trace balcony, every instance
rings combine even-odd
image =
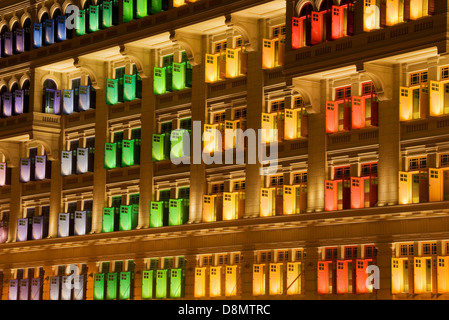
[[[286,56],[285,72],[286,77],[299,76],[326,70],[353,65],[358,61],[370,61],[418,49],[438,47],[443,52],[445,52],[446,44],[446,35],[447,23],[445,14],[439,14],[434,16],[429,16],[392,26],[384,29],[374,30],[331,41],[320,43],[310,47],[304,47],[297,50],[287,51]]]

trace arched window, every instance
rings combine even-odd
[[[6,29],[3,33],[3,29],[2,31],[3,51],[3,55],[6,56],[10,56],[14,54],[13,49],[14,48],[13,44],[14,40],[13,33],[11,30]]]
[[[44,113],[59,114],[60,114],[60,108],[61,92],[57,90],[57,86],[55,82],[51,79],[47,79],[44,83],[43,94],[43,103],[42,107]]]
[[[13,27],[14,45],[14,53],[20,53],[25,51],[25,50],[29,51],[30,39],[30,32],[31,20],[28,18],[24,21],[23,28],[20,28],[19,24],[15,23]]]
[[[313,7],[311,3],[306,3],[308,4],[303,5],[299,13],[299,17],[293,17],[292,24],[292,49],[298,49],[310,44],[310,36],[307,35],[310,33],[310,20],[307,19],[307,17],[310,17],[313,10]]]
[[[3,97],[6,93],[7,95],[7,87],[6,85],[2,85],[0,88],[0,92],[1,98],[0,97],[1,111],[1,117],[4,117],[11,116],[4,112],[4,97]]]
[[[14,92],[14,114],[20,114],[29,112],[29,97],[30,81],[27,79],[23,82],[21,90],[16,89]]]
[[[10,89],[11,98],[12,100],[12,115],[15,115],[23,113],[23,108],[20,104],[18,100],[16,105],[16,97],[15,93],[18,92],[19,87],[16,81],[15,83],[13,83]]]
[[[7,86],[2,86],[1,90],[2,94],[2,117],[8,117],[12,116],[13,106],[13,97],[11,92],[8,92],[8,90]]]

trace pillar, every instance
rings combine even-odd
[[[95,150],[94,167],[93,196],[92,225],[92,233],[100,233],[102,229],[102,210],[105,204],[106,198],[106,186],[107,172],[104,166],[104,146],[108,139],[108,108],[106,104],[106,90],[103,88],[97,90],[96,94],[97,104],[95,118]]]
[[[258,140],[260,139],[258,130],[261,129],[262,118],[262,114],[265,105],[264,92],[264,71],[262,68],[262,50],[256,51],[248,52],[247,94],[247,129],[251,128],[256,132],[256,136]],[[260,214],[260,192],[262,181],[262,177],[260,172],[261,166],[260,161],[256,155],[256,162],[250,165],[248,160],[246,164],[246,188],[245,211],[244,218],[258,217]],[[245,158],[247,160],[252,153],[256,152],[253,146],[247,144],[247,154]],[[259,144],[257,144],[257,148],[259,148]]]
[[[206,166],[202,159],[202,141],[195,141],[196,137],[201,137],[204,126],[206,122],[206,115],[207,111],[206,100],[207,90],[208,86],[205,82],[205,61],[201,61],[203,63],[193,66],[191,109],[192,130],[190,166],[190,204],[189,223],[197,223],[202,221],[202,196],[207,192],[206,173]],[[207,45],[207,38],[205,35],[202,39],[201,58],[204,59],[205,57]],[[194,121],[198,121],[201,123],[200,128],[200,135],[194,133],[195,130]],[[201,146],[200,150],[194,147],[195,144]]]

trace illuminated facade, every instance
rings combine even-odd
[[[449,59],[447,55],[447,3],[439,0],[365,0],[361,1],[231,0],[154,0],[68,1],[5,1],[1,2],[0,43],[0,299],[7,300],[244,299],[444,299],[449,298],[449,141]],[[237,150],[237,138],[224,140],[226,129],[277,129],[261,135],[262,142],[269,146],[278,141],[279,170],[269,175],[259,174],[267,165],[258,160],[251,164],[174,164],[189,153],[184,142],[194,131],[194,121],[200,121],[205,140],[199,143],[204,150],[223,159],[226,150]],[[367,267],[378,266],[380,288],[367,284]],[[73,16],[64,13],[70,4],[81,9]]]

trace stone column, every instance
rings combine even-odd
[[[23,185],[20,181],[20,157],[21,157],[25,157],[25,149],[23,144],[19,143],[16,147],[20,149],[19,154],[21,156],[16,159],[11,159],[11,162],[7,165],[11,167],[11,177],[10,210],[9,221],[8,238],[8,242],[16,242],[17,224],[17,219],[22,218],[22,195]]]
[[[51,162],[51,167],[50,206],[50,212],[49,223],[48,238],[56,238],[58,230],[58,216],[62,209],[62,186],[61,165],[60,152],[58,149],[57,151],[53,150],[52,152],[55,157]],[[62,141],[62,135],[61,138]]]
[[[376,243],[377,251],[377,256],[376,263],[379,268],[380,275],[379,282],[380,287],[377,291],[377,298],[384,300],[392,300],[391,289],[391,260],[393,256],[392,245],[391,239],[379,238]]]
[[[318,249],[318,243],[312,242],[307,244],[305,247],[305,251],[306,255],[303,261],[304,264],[302,269],[304,273],[304,277],[301,278],[304,279],[304,284],[302,284],[301,293],[306,295],[308,299],[318,299],[317,288],[317,273],[318,261],[321,260]]]
[[[309,114],[308,119],[308,170],[307,185],[308,189],[307,196],[308,212],[319,212],[324,210],[324,195],[325,181],[327,177],[327,136],[325,128],[325,109],[324,102],[326,99],[325,90],[321,90],[322,100],[321,105],[316,107],[318,112]]]
[[[257,139],[260,139],[258,130],[261,129],[262,117],[262,113],[265,105],[264,92],[264,72],[262,68],[262,50],[257,51],[248,52],[247,94],[247,128],[255,130]],[[262,186],[262,177],[260,172],[261,166],[259,159],[256,154],[256,163],[252,164],[248,163],[249,156],[256,152],[255,146],[247,145],[246,166],[246,188],[245,211],[244,218],[257,217],[260,215],[260,190]]]
[[[97,266],[96,262],[89,261],[87,264],[88,272],[87,271],[86,288],[86,300],[94,300],[94,276],[97,271]]]
[[[108,140],[108,107],[106,104],[106,90],[103,88],[97,90],[96,93],[97,104],[95,118],[95,150],[94,167],[93,196],[92,225],[92,233],[100,233],[102,229],[102,210],[105,205],[106,197],[106,186],[107,172],[104,166],[104,153],[105,144]]]
[[[134,258],[135,267],[134,272],[134,286],[133,290],[134,290],[133,296],[133,300],[142,300],[142,282],[143,272],[145,269],[145,265],[144,258]]]
[[[378,174],[379,179],[378,190],[378,206],[390,205],[394,205],[398,203],[398,178],[400,167],[400,133],[399,110],[399,98],[398,94],[400,85],[398,67],[394,67],[393,88],[385,88],[393,91],[393,100],[387,100],[379,101],[379,151]]]
[[[152,73],[148,73],[152,75],[148,78],[142,78],[142,91],[141,114],[141,148],[140,171],[139,222],[139,228],[148,228],[150,224],[150,213],[151,209],[150,204],[153,199],[153,184],[154,164],[152,160],[152,134],[156,132],[155,127],[155,111],[156,99],[153,93],[153,80]]]
[[[47,266],[42,267],[44,271],[44,275],[42,279],[43,283],[42,284],[43,288],[42,293],[42,300],[50,300],[50,279],[53,275],[53,269],[51,265]]]
[[[200,64],[193,66],[192,87],[192,99],[191,113],[192,127],[191,151],[190,180],[190,204],[189,223],[196,223],[201,222],[202,216],[202,198],[206,191],[207,186],[206,179],[206,166],[203,162],[201,153],[203,144],[202,141],[196,141],[198,136],[201,137],[206,119],[207,108],[206,103],[207,90],[208,86],[205,82],[205,60]],[[202,39],[202,47],[199,51],[201,52],[201,60],[205,59],[207,44],[207,38],[205,35]],[[199,135],[194,133],[194,121],[198,121],[201,123]],[[201,146],[200,150],[194,147],[195,144]]]
[[[252,246],[250,247],[245,247],[241,252],[243,257],[243,261],[240,266],[241,299],[248,300],[253,299],[253,265],[256,261],[254,255],[254,247]],[[268,282],[268,278],[266,276],[266,282]]]
[[[185,293],[184,298],[188,300],[190,300],[194,299],[195,281],[196,256],[197,255],[193,252],[189,251],[187,255],[185,255],[186,264],[185,269]]]

